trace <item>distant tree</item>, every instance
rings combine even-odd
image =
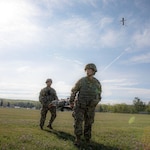
[[[128,107],[128,105],[123,103],[121,104],[115,104],[113,108],[113,112],[118,113],[128,113],[129,112]]]
[[[102,107],[103,112],[110,112],[109,105],[103,104]]]
[[[42,105],[41,107],[41,103],[38,102],[36,103],[35,104],[36,109],[41,109]]]
[[[149,114],[150,112],[150,101],[147,105],[146,110]]]
[[[116,104],[111,106],[112,107],[111,111],[112,110],[111,112],[118,113],[136,113],[137,112],[134,107],[133,105],[128,105],[124,103],[120,104]]]
[[[146,107],[145,103],[140,100],[140,98],[136,97],[135,97],[133,101],[134,107],[136,112],[144,111]]]
[[[99,104],[98,104],[95,109],[95,112],[103,112],[101,111],[100,110],[101,105]]]
[[[1,100],[0,105],[1,106],[3,106],[3,100]]]
[[[8,102],[7,105],[7,107],[10,107],[10,102]]]
[[[26,104],[27,109],[28,108],[33,108],[34,106],[34,104],[29,102]]]
[[[110,104],[101,104],[96,107],[97,108],[96,111],[101,112],[111,112],[112,111],[111,107],[112,108]]]

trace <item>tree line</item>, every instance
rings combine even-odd
[[[128,105],[124,103],[120,104],[111,105],[109,104],[105,104],[99,105],[96,107],[96,111],[101,112],[106,112],[121,113],[145,113],[150,114],[150,100],[147,104],[143,102],[140,98],[136,97],[135,97],[133,101],[133,104],[132,105]]]
[[[122,113],[145,113],[150,114],[150,100],[147,104],[143,102],[140,98],[136,97],[135,97],[133,101],[133,103],[132,105],[124,104],[126,103],[112,105],[108,104],[98,104],[96,108],[96,112],[105,112]],[[0,107],[17,108],[22,108],[37,109],[41,109],[41,105],[40,102],[36,101],[26,100],[14,100],[4,99],[0,99]]]
[[[0,102],[0,107],[15,108],[23,108],[36,109],[40,109],[41,107],[41,106],[40,102],[36,101],[26,100],[16,100],[2,99],[1,97]]]

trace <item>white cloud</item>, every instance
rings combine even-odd
[[[144,53],[146,54],[137,55],[139,56],[135,56],[131,58],[130,58],[128,62],[135,63],[139,63],[137,64],[144,63],[150,63],[150,53]]]
[[[60,0],[62,1],[58,0],[45,0],[41,1],[44,2],[46,7],[50,10],[52,10],[52,12],[58,10],[56,9],[60,10],[64,10],[69,7],[71,7],[75,6],[73,7],[77,6],[78,8],[78,5],[84,5],[82,4],[86,5],[84,4],[89,5],[90,5],[96,8],[97,6],[97,0],[84,0],[80,1],[80,0],[75,1],[67,0]]]
[[[68,48],[66,49],[74,48],[89,47],[89,45],[94,45],[95,43],[95,39],[94,34],[95,36],[95,30],[94,32],[92,23],[87,20],[83,18],[77,17],[79,16],[73,16],[75,17],[61,21],[55,23],[57,24],[49,25],[49,27],[45,31],[46,33],[47,41],[51,42],[52,44],[59,45],[63,48]]]
[[[139,83],[137,82],[129,81],[129,79],[124,79],[126,78],[120,79],[119,78],[117,79],[105,80],[101,81],[103,90],[103,95],[107,97],[108,96],[113,96],[113,94],[116,95],[116,94],[120,95],[123,94],[122,96],[121,97],[125,96],[123,93],[125,93],[122,91],[126,91],[128,89],[133,89],[131,88]]]
[[[104,16],[101,20],[100,18],[99,25],[100,23],[100,28],[102,29],[106,27],[107,25],[111,25],[109,24],[113,22],[113,18],[107,17]]]
[[[145,0],[141,1],[142,0],[135,0],[134,2],[136,7],[140,10],[139,11],[143,12],[148,10],[149,8],[149,1]]]
[[[84,1],[80,1],[80,3],[85,2],[83,3],[89,4],[94,7],[96,8],[97,6],[97,0],[82,0]]]
[[[57,91],[57,95],[61,98],[65,98],[70,96],[71,90],[72,87],[74,87],[70,85],[63,81],[59,81],[55,83],[54,86],[54,87]]]
[[[114,47],[112,48],[116,47],[117,44],[117,47],[122,46],[126,44],[127,43],[123,41],[125,41],[125,36],[126,38],[124,31],[110,29],[106,29],[108,30],[104,30],[106,31],[98,34],[100,34],[99,37],[100,46],[104,48],[109,47],[111,48]]]
[[[26,72],[31,69],[30,68],[29,66],[23,66],[18,68],[17,67],[17,71],[22,73],[25,72]]]
[[[114,47],[120,38],[122,33],[112,30],[108,30],[104,33],[100,33],[99,28],[103,28],[105,26],[110,24],[113,20],[109,17],[103,17],[100,22],[100,27],[97,28],[97,25],[92,22],[93,21],[87,19],[80,16],[73,16],[69,18],[62,20],[62,19],[49,22],[44,26],[35,22],[35,16],[40,18],[46,14],[44,13],[49,13],[49,10],[43,10],[35,5],[28,3],[24,1],[21,3],[20,1],[16,1],[16,4],[21,5],[19,12],[19,16],[15,15],[13,23],[9,24],[3,25],[0,31],[1,32],[0,37],[1,44],[0,49],[4,49],[4,47],[6,51],[8,46],[10,49],[12,46],[14,50],[19,49],[19,51],[22,51],[22,46],[24,50],[28,51],[28,46],[35,45],[44,46],[42,45],[50,47],[48,48],[59,47],[67,49],[78,48],[93,48],[101,46],[103,47],[107,46],[108,47]],[[44,0],[45,6],[47,3],[47,7],[66,7],[65,4],[69,5],[69,6],[73,5],[71,1],[66,0],[60,1],[52,1]],[[47,16],[49,21],[53,18]],[[88,2],[91,3],[91,1]]]
[[[0,20],[0,31],[4,31],[10,29],[16,29],[21,27],[25,25],[27,24],[25,23],[29,23],[29,20],[31,21],[33,20],[30,20],[34,16],[38,16],[40,12],[39,12],[38,8],[34,7],[36,6],[31,4],[32,3],[27,3],[26,1],[22,1],[14,0],[13,1],[9,0],[8,1],[2,0],[0,3],[1,4],[0,7],[1,8],[0,11],[1,12],[0,17],[1,17]]]
[[[115,86],[117,85],[118,87],[131,86],[139,84],[137,82],[129,81],[129,79],[122,78],[124,79],[115,79],[107,80],[103,80],[102,83],[107,84],[109,84]]]
[[[11,80],[8,80],[8,83],[5,79],[4,81],[0,83],[0,97],[2,98],[6,98],[25,99],[36,100],[38,99],[38,95],[40,90],[40,88],[38,84],[36,85],[37,84],[28,83],[28,81],[27,80],[22,82],[17,82],[16,79],[12,79],[11,77]]]
[[[135,88],[135,86],[139,85],[139,83],[130,79],[124,78],[116,78],[112,79],[104,80],[101,81],[102,85],[102,94],[103,100],[102,98],[102,103],[108,103],[112,104],[119,103],[125,102],[123,103],[131,104],[134,97],[139,97],[144,100],[150,99],[150,98],[149,94],[150,90],[145,88]]]
[[[51,10],[52,9],[65,9],[66,6],[72,6],[73,5],[73,1],[67,0],[60,0],[62,1],[58,0],[42,0],[42,4],[44,1],[45,5],[46,7],[47,5],[47,8]]]
[[[149,96],[150,90],[150,89],[142,88],[136,88],[133,86],[137,84],[135,83],[130,83],[129,81],[127,82],[122,82],[117,84],[117,82],[115,85],[114,80],[112,84],[110,84],[111,82],[109,84],[105,83],[102,84],[103,90],[102,96],[103,98],[102,100],[104,104],[108,103],[113,104],[118,103],[122,103],[131,104],[133,99],[135,98],[133,97],[138,97],[142,99],[144,101],[146,101],[150,99],[150,94]]]
[[[7,3],[5,6],[0,5],[0,18],[4,19],[0,19],[0,55],[2,54],[0,61],[0,92],[0,97],[6,97],[13,98],[13,97],[33,99],[37,100],[40,89],[44,87],[46,78],[53,78],[53,85],[60,96],[68,96],[72,87],[79,78],[85,75],[84,68],[84,63],[91,60],[97,63],[98,70],[113,57],[115,59],[111,62],[103,69],[108,71],[98,77],[105,79],[102,83],[104,100],[107,99],[127,99],[130,93],[131,99],[138,95],[138,91],[142,97],[143,96],[142,91],[148,97],[149,90],[135,87],[140,86],[136,77],[141,74],[138,72],[131,74],[130,70],[127,74],[122,74],[123,64],[116,63],[126,53],[130,54],[126,57],[126,61],[132,53],[133,55],[134,49],[142,48],[142,51],[144,47],[149,48],[150,31],[149,26],[144,24],[139,28],[138,28],[140,20],[137,20],[133,27],[118,28],[118,25],[115,25],[115,18],[120,18],[122,12],[115,14],[115,10],[111,15],[109,8],[112,9],[119,8],[120,4],[115,0],[104,0],[100,2],[96,0],[71,1],[69,0],[43,0],[39,1],[27,0],[19,1],[21,0],[1,0],[0,2]],[[131,58],[127,63],[150,63],[150,53],[146,53]],[[134,16],[134,10],[123,14],[131,14],[130,19],[140,19]],[[140,77],[140,83],[143,83],[143,79]],[[85,7],[86,11],[80,9]],[[116,64],[109,68],[114,62]],[[109,13],[103,14],[103,11]],[[6,16],[3,18],[3,12]],[[79,50],[83,50],[81,54]],[[116,57],[116,53],[120,55]],[[113,68],[117,72],[115,74]]]
[[[133,36],[133,40],[136,46],[139,48],[149,47],[150,45],[149,38],[150,40],[150,28],[149,27],[145,28],[147,27],[144,27],[143,31],[138,32]]]
[[[102,0],[104,5],[107,5],[111,3],[113,3],[117,0]]]
[[[40,89],[46,86],[44,81],[48,78],[52,78],[53,82],[52,86],[54,86],[60,98],[69,96],[70,94],[71,89],[74,85],[76,81],[84,75],[84,72],[83,63],[78,60],[74,59],[69,59],[62,56],[57,57],[49,58],[40,62],[36,62],[18,61],[18,60],[11,62],[5,62],[3,66],[0,67],[1,72],[0,79],[0,97],[8,98],[12,98],[29,99],[37,100]],[[11,76],[10,74],[11,71]]]
[[[16,0],[12,1],[4,1],[2,0],[1,3],[3,5],[0,5],[0,42],[1,40],[0,50],[4,49],[5,47],[5,52],[9,46],[9,49],[11,46],[11,51],[13,51],[14,47],[19,47],[21,51],[22,50],[22,46],[25,44],[33,42],[33,39],[37,38],[38,29],[36,25],[34,24],[33,17],[39,15],[39,10],[35,6],[30,3],[28,3],[25,1],[20,1]]]

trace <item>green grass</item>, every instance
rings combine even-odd
[[[50,116],[48,112],[46,123],[45,121],[45,126],[43,131],[39,129],[40,110],[15,109],[7,108],[0,108],[0,150],[77,150],[78,148],[73,145],[74,137],[72,112],[57,112],[57,117],[53,125],[54,130],[50,130],[46,128],[47,123]],[[80,149],[85,150],[89,149],[96,150],[150,150],[150,115],[128,114],[102,113],[96,113],[95,120],[92,131],[92,139],[91,146],[87,145],[83,140],[82,145]]]

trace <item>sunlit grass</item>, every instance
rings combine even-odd
[[[47,129],[48,120],[50,116],[48,113],[47,118],[45,123],[44,130],[40,130],[39,125],[40,114],[40,110],[15,109],[0,108],[0,150],[30,150],[28,149],[36,150],[42,150],[40,149],[49,150],[76,150],[77,148],[73,145],[74,137],[72,112],[57,112],[57,117],[53,125],[54,130]],[[150,150],[150,122],[149,115],[127,114],[103,113],[96,113],[95,120],[92,131],[92,141],[91,143],[92,147],[87,146],[84,141],[82,142],[83,146],[79,149],[108,150]]]

